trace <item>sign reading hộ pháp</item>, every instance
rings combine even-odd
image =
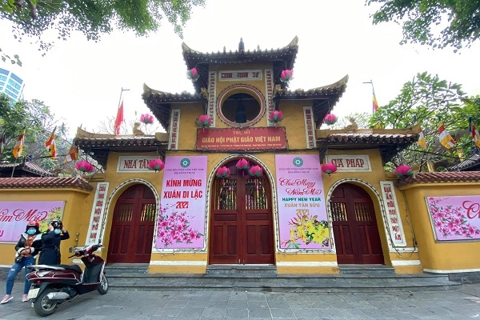
[[[338,172],[372,172],[370,161],[368,155],[326,155],[326,162],[332,162],[337,166]]]
[[[197,150],[220,150],[224,151],[247,150],[279,150],[287,148],[285,127],[258,127],[256,128],[218,128],[198,129],[196,147]]]

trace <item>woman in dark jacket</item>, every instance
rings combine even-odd
[[[15,247],[16,252],[15,261],[8,273],[6,284],[6,294],[0,303],[3,304],[7,303],[13,299],[12,295],[11,295],[14,284],[14,280],[18,273],[25,267],[25,276],[29,271],[27,267],[28,266],[35,264],[35,260],[37,255],[41,249],[42,243],[41,238],[41,234],[39,230],[39,223],[36,221],[27,222],[25,233],[22,233]],[[24,292],[22,299],[23,303],[28,301],[27,297],[30,286],[30,284],[25,277]]]
[[[70,238],[68,231],[64,229],[61,221],[57,220],[53,220],[49,225],[48,231],[43,234],[41,238],[42,240],[42,251],[40,255],[38,263],[40,264],[53,265],[61,263],[60,244],[61,240],[65,240]]]

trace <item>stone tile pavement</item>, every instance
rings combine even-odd
[[[46,319],[78,320],[135,319],[209,320],[224,319],[234,320],[241,319],[312,320],[325,319],[361,319],[444,320],[480,319],[480,284],[463,285],[460,289],[444,291],[387,292],[319,293],[264,292],[260,291],[200,289],[190,290],[154,290],[112,289],[105,295],[100,295],[95,291],[60,306],[56,312]],[[0,320],[12,319],[17,320],[39,319],[28,303],[21,303],[21,285],[16,281],[14,289],[14,300],[6,304],[0,306]],[[0,284],[1,288],[6,288],[3,280]]]

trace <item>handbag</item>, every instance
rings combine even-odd
[[[24,259],[24,256],[19,256],[21,255],[15,257],[15,263],[22,263]]]

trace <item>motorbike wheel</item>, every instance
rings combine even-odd
[[[52,288],[46,288],[35,300],[34,305],[34,309],[37,315],[44,317],[53,314],[56,310],[57,306],[57,302],[51,302],[47,297],[48,294],[57,291]]]
[[[100,283],[98,289],[97,289],[99,293],[103,295],[107,293],[108,291],[109,286],[107,277],[106,276],[103,272],[100,276]]]

